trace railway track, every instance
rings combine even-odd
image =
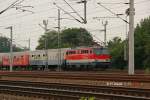
[[[88,85],[99,86],[115,86],[122,87],[145,88],[149,88],[150,90],[150,75],[146,75],[140,74],[131,76],[124,74],[108,74],[92,73],[70,72],[54,72],[50,73],[44,72],[46,73],[36,72],[22,72],[24,73],[18,72],[14,72],[12,73],[0,73],[1,75],[0,79],[3,80],[15,80],[13,81],[21,80],[35,82],[44,82],[51,83],[74,84]]]
[[[39,98],[44,98],[46,99],[54,97],[61,98],[61,100],[78,100],[81,98],[86,97],[88,98],[93,97],[97,100],[103,99],[112,100],[150,100],[150,89],[129,88],[121,87],[117,87],[99,86],[81,85],[70,84],[66,84],[54,83],[56,84],[51,83],[35,82],[21,81],[17,81],[1,80],[0,83],[0,93],[2,93],[14,95],[31,96]]]
[[[92,78],[91,79],[94,77],[95,78],[107,77],[118,78],[122,78],[126,79],[126,78],[130,79],[128,78],[135,79],[144,79],[142,78],[146,79],[150,79],[150,75],[142,74],[138,74],[130,76],[126,74],[116,73],[95,73],[91,72],[93,73],[87,72],[0,72],[0,75],[3,76],[10,76],[14,77],[12,76],[28,77],[37,77],[46,78],[51,77],[49,78],[57,76],[61,77],[68,76],[69,76],[73,78],[74,77],[82,77],[84,78],[88,76],[88,78]]]

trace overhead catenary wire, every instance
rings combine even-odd
[[[82,22],[76,18],[68,12],[64,10],[64,9],[60,7],[54,2],[53,4],[57,6],[56,7],[63,11],[64,12],[77,21],[81,23],[84,23]]]
[[[12,15],[12,14],[7,15],[9,16],[5,15],[7,16],[3,17],[1,18],[12,17],[9,15]],[[38,11],[40,12],[35,12],[38,13],[43,13],[43,11]],[[87,13],[89,14],[96,13],[92,11],[91,13]],[[118,8],[118,6],[116,7],[113,9],[117,8]],[[44,11],[47,12],[49,10]],[[16,15],[16,13],[13,14],[14,15]],[[120,5],[119,8],[121,7]],[[110,8],[112,9],[114,8]],[[102,11],[101,9],[100,11]],[[99,11],[99,10],[98,9],[98,11]],[[142,11],[142,10],[141,9],[141,11]],[[97,12],[97,11],[96,10],[96,12]],[[19,13],[18,12],[18,14],[19,14]],[[34,14],[35,14],[35,13],[34,12]]]
[[[18,4],[22,3],[24,0],[21,0],[21,1],[17,0],[10,5],[7,8],[1,11],[0,11],[0,14],[4,13],[6,11]],[[19,1],[19,2],[18,1]],[[18,2],[18,3],[17,3]]]
[[[62,0],[66,2],[67,5],[68,3],[68,6],[80,17],[84,22],[84,18],[82,17],[81,16],[69,3],[65,0]]]
[[[135,2],[135,4],[139,4],[147,2],[149,2],[150,0],[140,0],[142,1]]]
[[[145,1],[147,0],[142,0]],[[120,8],[120,7],[119,6],[119,8]],[[111,9],[112,9],[112,8],[111,7]],[[92,13],[92,12],[91,11],[91,13]]]
[[[25,17],[26,15],[25,16],[24,15],[23,16],[19,16],[17,18],[18,21],[20,18]],[[93,15],[95,10],[91,10],[91,13],[93,13]],[[32,28],[31,27],[29,31],[33,31],[34,29],[32,30]],[[12,19],[12,22],[14,18],[9,18],[9,20]],[[42,11],[36,13],[43,13]],[[22,30],[24,30],[24,27],[22,27]],[[137,3],[137,4],[141,4],[142,2],[141,3]],[[145,1],[145,3],[148,1]],[[122,5],[123,7],[124,5]],[[47,12],[49,11],[47,10]],[[43,14],[41,16],[43,16]],[[138,18],[139,16],[137,16]],[[31,16],[34,17],[34,16]],[[110,7],[111,8],[111,6]],[[142,1],[142,0],[141,0]],[[144,0],[143,1],[144,1]],[[137,1],[138,2],[138,1]],[[144,2],[143,2],[144,3]],[[62,7],[62,6],[61,6]],[[113,8],[113,7],[112,7]],[[122,9],[122,8],[121,8]],[[104,10],[103,11],[104,11]],[[137,11],[137,10],[136,11]],[[46,12],[46,11],[45,12]],[[90,12],[90,11],[89,12]],[[101,12],[100,13],[101,13]],[[44,14],[45,14],[45,13]],[[137,14],[137,13],[136,13]],[[27,15],[28,16],[28,15]],[[11,16],[10,16],[11,17]],[[89,16],[88,17],[89,17]],[[41,17],[42,18],[42,17]],[[140,18],[139,18],[140,19]],[[13,22],[14,23],[14,22]],[[91,23],[90,23],[91,24]],[[30,25],[29,25],[30,26]],[[32,25],[31,25],[32,26]],[[38,31],[37,32],[38,32]]]
[[[123,18],[119,16],[111,10],[106,7],[99,2],[100,3],[96,3],[99,5],[104,8],[111,13],[119,18],[124,21],[124,22],[129,24],[129,22],[124,19]]]

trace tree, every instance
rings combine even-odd
[[[86,29],[82,28],[70,28],[68,29],[62,30],[60,33],[61,40],[59,41],[61,41],[60,44],[61,42],[60,47],[62,48],[73,47],[84,46],[88,46],[97,45],[99,44],[95,43],[91,35]],[[58,32],[54,31],[49,31],[51,32],[48,32],[41,36],[38,42],[39,42],[39,44],[36,49],[44,49],[45,47],[45,41],[48,41],[46,42],[47,46],[46,44],[47,49],[59,48],[58,47]]]
[[[57,48],[58,42],[58,32],[54,31],[49,31],[51,32],[48,32],[41,36],[38,42],[39,42],[39,44],[36,49],[45,49],[45,42],[46,44],[46,48],[48,49]]]
[[[124,60],[124,47],[125,41],[122,41],[121,38],[117,37],[113,38],[115,39],[109,41],[108,44],[108,48],[110,52],[110,54],[112,57],[111,61],[112,59],[112,66],[115,68],[124,69],[126,65],[126,62]]]
[[[135,29],[135,65],[136,67],[141,69],[142,68],[146,67],[150,67],[150,17],[146,18],[142,20],[141,20],[140,24],[137,25]]]
[[[139,25],[138,23],[135,29],[135,35],[134,33],[135,37],[135,68],[138,69],[150,68],[150,28],[149,30],[150,26],[150,17],[148,18],[146,18],[142,20],[141,21]],[[123,55],[124,47],[123,48],[125,41],[123,41],[119,38],[117,37],[112,40],[110,42],[109,40],[108,47],[110,49],[110,53],[112,56],[112,65],[118,67],[124,67],[122,66],[126,65],[123,59],[124,53]]]
[[[0,37],[0,52],[9,52],[10,50],[10,40],[8,38],[4,37]],[[13,51],[21,51],[22,49],[13,44]]]
[[[63,30],[61,35],[62,41],[62,47],[70,47],[85,46],[89,46],[93,45],[94,41],[93,38],[87,30],[83,28],[68,28],[70,29]]]

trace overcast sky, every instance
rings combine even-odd
[[[43,35],[44,31],[38,24],[41,23],[42,25],[42,20],[47,19],[49,20],[48,28],[52,30],[57,30],[53,27],[57,27],[57,20],[53,18],[48,18],[51,17],[57,17],[57,10],[58,8],[52,3],[54,2],[60,7],[67,11],[68,12],[73,12],[69,6],[64,2],[64,0],[26,0],[20,5],[28,6],[32,6],[35,8],[25,8],[23,9],[29,10],[34,12],[35,13],[27,12],[22,12],[21,10],[17,10],[14,8],[8,10],[4,13],[0,15],[0,26],[13,26],[14,40],[18,45],[24,46],[28,46],[28,42],[25,40],[31,39],[31,48],[33,51],[38,44],[38,40],[41,35]],[[129,8],[129,5],[122,4],[130,1],[128,0],[88,0],[87,7],[87,24],[82,24],[74,20],[70,20],[64,19],[66,20],[61,20],[61,29],[75,27],[83,27],[93,34],[93,38],[97,41],[103,41],[104,39],[104,34],[105,33],[98,31],[103,29],[102,21],[104,21],[108,20],[107,31],[107,40],[113,39],[114,37],[118,36],[124,39],[126,35],[126,33],[125,29],[126,23],[121,20],[116,18],[110,19],[111,18],[96,20],[92,18],[95,17],[104,17],[106,16],[115,17],[115,16],[102,7],[96,3],[100,2],[106,7],[113,11],[114,13],[119,14],[124,14],[126,9]],[[135,17],[135,25],[140,22],[141,19],[144,18],[148,17],[150,14],[150,0],[135,0],[135,12],[136,10]],[[66,0],[83,18],[84,11],[83,13],[83,4],[77,4],[76,2],[81,0]],[[0,0],[0,11],[1,11],[6,8],[16,0]],[[9,37],[9,34],[10,36],[9,30],[4,29],[4,27],[0,27],[0,35]],[[61,12],[61,17],[73,19],[62,11]],[[78,19],[81,19],[74,13],[71,14]],[[125,15],[120,16],[125,19]]]

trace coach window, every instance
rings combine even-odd
[[[74,51],[71,52],[74,54],[76,54],[76,52]]]
[[[85,50],[85,53],[88,53],[88,50]]]
[[[71,56],[72,52],[72,51],[70,51],[69,53]]]
[[[73,54],[72,53],[72,51],[69,51],[69,55]]]
[[[80,50],[77,50],[77,54],[80,54]]]
[[[92,50],[90,50],[90,55],[92,52]]]
[[[81,54],[85,53],[83,52],[85,51],[81,50]]]
[[[45,56],[46,57],[48,57],[46,53]]]
[[[70,53],[66,52],[66,56],[67,55]]]
[[[40,58],[40,55],[38,55],[38,58]]]

